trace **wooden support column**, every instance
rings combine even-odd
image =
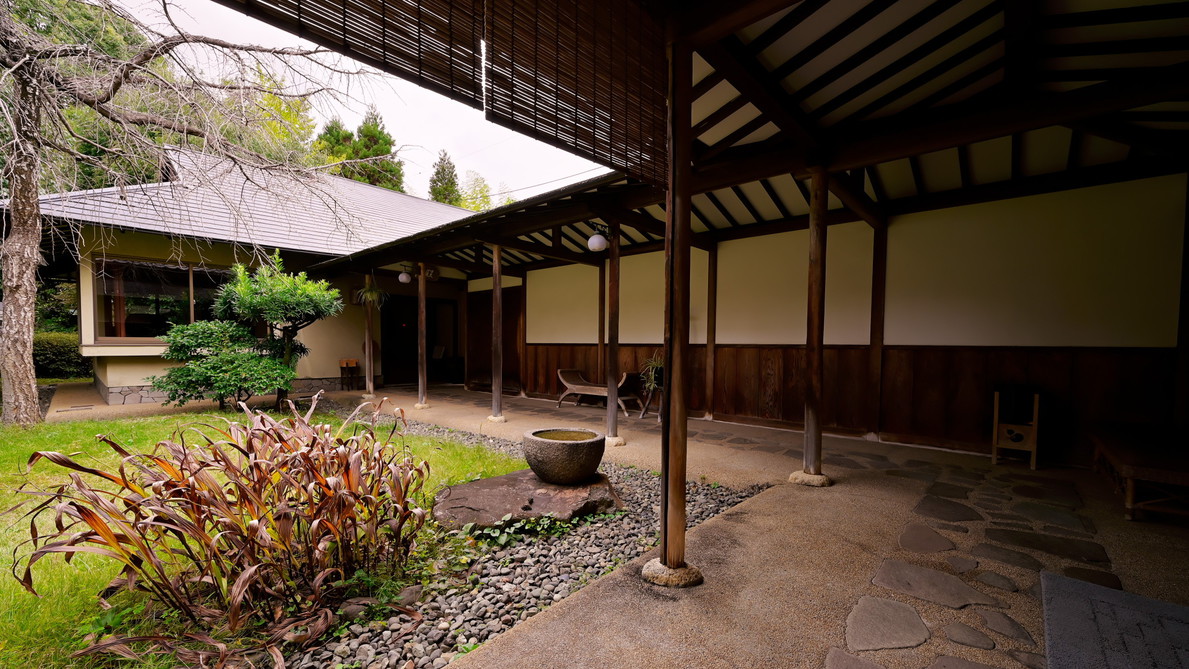
[[[606,380],[597,377],[605,373],[606,355],[606,349],[607,307],[606,303],[607,291],[607,271],[605,263],[600,263],[598,270],[598,324],[597,347],[596,383]]]
[[[705,392],[706,419],[712,419],[714,414],[715,381],[716,375],[716,345],[717,311],[718,261],[718,246],[716,242],[708,251],[707,281],[706,363]]]
[[[623,441],[618,435],[619,398],[618,394],[619,370],[620,286],[620,231],[618,223],[609,223],[607,303],[607,340],[605,378],[607,388],[606,417],[606,436],[607,444],[613,446],[623,445]]]
[[[428,408],[427,392],[427,265],[423,262],[419,264],[418,281],[418,401],[414,408],[420,409]]]
[[[492,413],[488,420],[495,422],[506,422],[502,412],[503,372],[503,325],[502,292],[502,247],[498,245],[492,245],[492,378],[491,382],[492,392]]]
[[[882,391],[882,357],[884,338],[886,291],[887,247],[887,226],[873,229],[872,281],[868,362],[869,414],[868,431],[878,437],[881,425]]]
[[[664,406],[662,417],[661,557],[646,564],[642,571],[642,578],[657,584],[677,587],[697,585],[702,582],[702,573],[685,562],[687,410],[686,392],[689,339],[690,271],[692,170],[691,94],[692,74],[692,52],[688,44],[677,42],[669,44],[669,85],[667,131],[669,166],[666,203],[665,256],[666,293],[664,336]]]
[[[804,465],[802,472],[795,473],[789,478],[792,482],[818,486],[829,484],[829,479],[821,473],[821,430],[820,415],[824,373],[824,329],[827,229],[826,221],[828,176],[824,168],[811,168],[809,239],[809,255],[806,356],[804,381],[805,391]]]
[[[1174,396],[1174,422],[1181,427],[1189,426],[1189,204],[1187,204],[1185,214],[1185,225],[1183,229],[1182,263],[1181,272],[1177,345],[1177,357]]]

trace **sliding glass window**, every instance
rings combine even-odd
[[[212,318],[211,307],[218,287],[230,277],[228,271],[192,265],[135,260],[102,259],[95,263],[95,280],[97,303],[97,336],[101,338],[135,339],[156,338],[166,334],[174,324],[184,324]]]

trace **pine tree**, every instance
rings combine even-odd
[[[375,107],[370,107],[355,133],[349,132],[338,118],[330,120],[315,141],[315,149],[326,153],[335,161],[349,161],[338,169],[338,173],[345,177],[404,193],[403,174],[403,163],[395,157],[393,150],[394,139],[386,130],[381,117]]]
[[[433,171],[429,183],[429,195],[431,200],[460,207],[462,199],[462,194],[459,188],[458,178],[455,166],[445,150],[440,150],[438,159],[433,166]]]

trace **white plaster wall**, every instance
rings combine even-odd
[[[1176,343],[1182,241],[1185,219],[1186,178],[1183,174],[910,215],[894,219],[889,229],[886,328],[885,343],[896,345],[1171,347]]]
[[[664,312],[664,256],[662,252],[623,257],[621,261],[621,311],[620,342],[626,344],[650,344],[663,342]],[[690,343],[706,343],[706,281],[708,253],[699,249],[692,249],[690,272]]]
[[[526,278],[526,342],[531,343],[588,343],[597,341],[598,323],[598,285],[599,271],[597,267],[586,265],[570,265],[529,272]]]
[[[809,231],[794,232],[724,242],[719,245],[719,271],[717,344],[761,344],[772,345],[805,344],[806,325]],[[825,343],[840,345],[863,345],[869,343],[871,284],[871,260],[873,232],[865,222],[829,226],[827,234]]]

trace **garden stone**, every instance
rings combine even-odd
[[[1023,531],[1007,529],[992,528],[986,530],[986,537],[992,541],[1037,550],[1054,555],[1089,562],[1110,562],[1105,550],[1099,543],[1065,537],[1058,537]]]
[[[971,551],[974,555],[1019,567],[1036,571],[1044,567],[1036,558],[1021,552],[985,543],[979,543]]]
[[[471,522],[477,527],[491,527],[500,523],[505,515],[511,515],[512,521],[540,517],[549,513],[560,520],[570,520],[577,517],[622,509],[624,505],[605,475],[599,474],[592,483],[578,486],[562,486],[542,482],[528,469],[449,487],[439,497],[434,509],[434,518],[443,526],[455,530]]]
[[[851,655],[833,646],[828,652],[825,663],[824,669],[885,669],[883,665],[877,664],[868,660]]]
[[[1048,666],[1045,656],[1039,654],[1016,650],[1007,650],[1008,655],[1030,669],[1044,669]]]
[[[877,650],[895,648],[912,648],[924,643],[929,637],[929,632],[916,610],[907,604],[883,598],[864,596],[859,601],[848,616],[846,624],[846,640],[848,648],[852,650]]]
[[[1065,576],[1118,590],[1123,590],[1122,585],[1118,576],[1109,572],[1079,567],[1068,567],[1063,570]]]
[[[1005,576],[995,572],[986,571],[980,574],[976,578],[978,581],[996,588],[1010,592],[1014,592],[1018,591],[1018,587],[1014,581]]]
[[[978,609],[977,612],[989,629],[1016,640],[1032,644],[1034,640],[1028,631],[1014,619],[1001,612],[982,609]]]
[[[975,662],[959,658],[947,656],[942,656],[935,659],[926,669],[997,669],[989,665]]]
[[[957,609],[972,604],[1001,605],[998,600],[969,586],[954,575],[892,559],[885,559],[879,568],[873,580],[875,584],[909,595]]]
[[[955,547],[953,542],[939,534],[931,528],[925,525],[917,523],[913,523],[907,526],[899,538],[899,545],[907,550],[919,553],[930,553],[951,550]]]
[[[971,491],[971,488],[943,482],[936,482],[927,490],[927,494],[945,498],[962,499],[966,499]]]
[[[979,512],[968,506],[951,500],[927,494],[913,510],[914,513],[939,520],[954,522],[962,521],[983,520],[983,516]]]
[[[957,573],[965,573],[977,567],[979,563],[975,560],[970,558],[959,556],[946,557],[947,562]]]
[[[963,623],[953,623],[943,628],[943,631],[948,639],[952,642],[967,646],[989,650],[995,647],[994,641],[978,630]]]

